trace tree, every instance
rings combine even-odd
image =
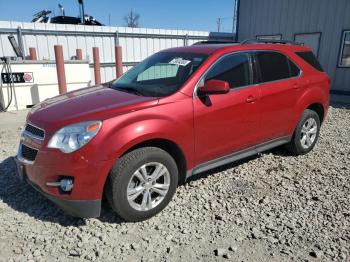
[[[139,27],[139,23],[140,15],[136,13],[135,14],[131,8],[130,14],[129,12],[125,17],[124,15],[124,20],[126,23],[127,27],[135,28]]]

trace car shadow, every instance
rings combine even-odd
[[[59,224],[66,227],[69,226],[75,226],[77,227],[86,225],[86,219],[78,218],[67,215],[53,203],[47,199],[24,181],[17,177],[14,157],[9,157],[0,163],[0,199],[11,208],[19,212],[25,213],[31,217],[41,220]],[[123,221],[118,217],[107,207],[104,205],[100,219],[103,222],[114,223],[122,223]]]
[[[283,144],[282,146],[276,147],[266,151],[261,154],[262,155],[268,154],[272,154],[276,156],[289,157],[295,157],[295,155],[294,155],[287,150]]]
[[[16,173],[16,166],[14,157],[9,157],[0,163],[0,199],[11,208],[19,212],[25,213],[31,217],[41,220],[59,224],[66,227],[71,226],[77,227],[86,225],[86,219],[78,218],[67,215],[53,203],[47,199],[24,181],[19,178]],[[283,156],[289,156],[288,152],[283,147],[279,147],[262,154],[258,154],[250,157],[215,168],[195,175],[189,178],[184,184],[194,181],[204,179],[214,174],[233,168],[261,157],[263,154],[270,153]],[[106,223],[117,224],[126,223],[125,221],[116,215],[106,203],[106,201],[103,201],[101,215],[98,219],[102,222]]]
[[[215,174],[218,173],[234,168],[251,161],[259,158],[267,154],[274,154],[272,155],[287,157],[287,156],[291,157],[295,157],[294,156],[286,150],[284,146],[280,146],[275,148],[274,148],[264,152],[233,162],[230,163],[201,173],[192,176],[186,180],[185,184],[190,182],[202,179]]]
[[[185,184],[190,182],[193,181],[204,179],[210,176],[236,167],[249,162],[253,160],[262,157],[260,156],[262,155],[258,154],[234,162],[208,170],[194,175],[190,177],[186,180]]]

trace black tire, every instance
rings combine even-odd
[[[317,142],[319,136],[320,128],[320,119],[318,115],[315,111],[308,109],[306,109],[303,113],[301,118],[295,130],[291,140],[286,146],[286,147],[288,151],[295,155],[303,155],[309,153],[314,147]],[[302,129],[304,125],[309,119],[314,119],[317,125],[317,130],[315,139],[312,144],[308,148],[304,148],[302,145],[301,141],[302,133]]]
[[[110,173],[106,183],[106,196],[109,203],[113,210],[122,218],[126,221],[133,222],[142,221],[148,219],[163,210],[171,200],[176,190],[178,183],[178,177],[179,175],[176,163],[172,157],[165,151],[159,148],[153,147],[145,147],[137,149],[126,154],[124,156],[117,160]],[[129,203],[127,196],[127,187],[133,175],[141,166],[151,162],[155,162],[160,163],[168,169],[170,176],[170,183],[168,191],[163,200],[158,205],[151,209],[146,211],[140,211],[133,208]]]

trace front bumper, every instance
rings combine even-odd
[[[16,157],[15,159],[17,168],[17,173],[20,178],[24,180],[40,193],[53,202],[64,211],[69,215],[76,217],[86,218],[99,217],[101,210],[101,199],[93,200],[79,200],[63,199],[47,193],[43,191],[40,187],[28,178],[25,168],[25,164]]]

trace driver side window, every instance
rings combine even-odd
[[[213,79],[217,80],[221,80],[225,81],[229,83],[231,89],[242,87],[246,86],[251,84],[251,76],[249,59],[249,55],[246,53],[239,53],[237,54],[227,55],[218,61],[208,72],[205,77],[205,81]]]

